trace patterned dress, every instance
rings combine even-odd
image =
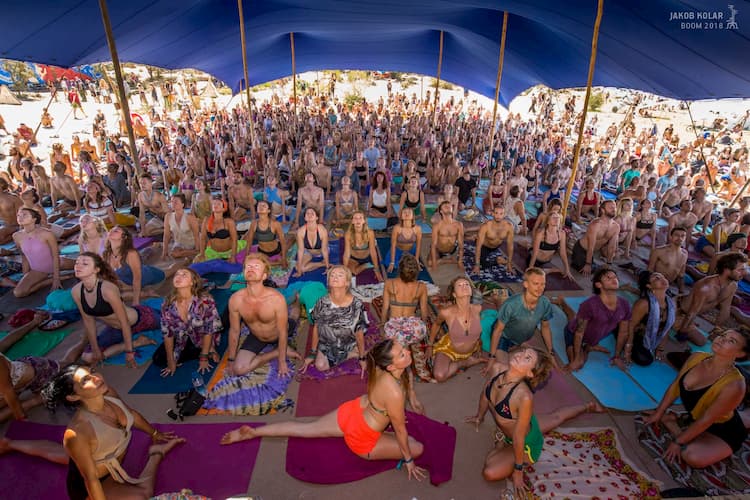
[[[329,294],[319,299],[312,311],[311,316],[314,323],[318,329],[319,341],[318,348],[327,358],[331,366],[335,366],[346,360],[350,353],[356,346],[355,333],[359,331],[364,332],[367,327],[367,320],[363,304],[358,298],[352,296],[352,301],[348,306],[342,307],[336,306],[331,301]]]
[[[219,337],[223,327],[213,297],[207,294],[199,297],[193,297],[188,310],[188,322],[183,321],[178,311],[175,303],[168,304],[164,303],[161,313],[161,328],[164,338],[174,338],[174,359],[179,359],[181,353],[189,340],[196,348],[201,346],[203,335],[213,334],[213,350],[218,345]]]

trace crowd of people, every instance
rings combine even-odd
[[[46,168],[25,141],[17,137],[6,169],[0,173],[0,243],[15,243],[4,269],[24,272],[21,280],[2,279],[18,298],[46,289],[53,293],[67,283],[82,320],[80,340],[61,360],[0,358],[1,417],[20,419],[36,404],[76,406],[61,450],[50,443],[0,441],[0,451],[17,450],[69,464],[68,487],[71,498],[149,497],[154,480],[133,480],[119,467],[134,425],[155,439],[142,478],[153,476],[163,455],[180,442],[176,436],[160,434],[87,367],[123,352],[128,367],[136,367],[135,349],[154,340],[138,333],[161,328],[163,339],[152,360],[168,378],[186,361],[198,359],[201,373],[221,360],[219,336],[228,335],[226,376],[243,376],[276,359],[280,377],[289,376],[290,360],[303,371],[312,366],[322,372],[356,357],[368,382],[368,392],[313,422],[241,427],[223,437],[222,444],[264,436],[341,436],[353,453],[370,460],[399,459],[411,478],[421,479],[426,472],[414,463],[424,446],[405,432],[405,404],[422,413],[415,379],[443,383],[461,371],[480,364],[487,380],[477,387],[478,412],[465,420],[478,428],[489,409],[499,432],[481,473],[489,481],[509,479],[517,492],[525,491],[523,468],[540,458],[544,433],[584,412],[605,410],[595,402],[534,416],[531,403],[552,370],[577,371],[608,335],[617,337],[611,363],[626,371],[631,363],[645,366],[669,358],[681,372],[648,422],[667,426],[675,437],[664,458],[703,468],[735,453],[748,435],[739,410],[745,396],[745,380],[734,364],[750,352],[743,287],[750,229],[750,197],[738,197],[746,181],[748,157],[742,126],[681,139],[673,126],[637,129],[632,121],[602,129],[596,117],[588,120],[577,166],[572,164],[577,114],[574,97],[559,110],[550,92],[535,93],[526,119],[513,113],[495,127],[477,103],[448,100],[432,111],[431,100],[394,92],[376,102],[351,105],[309,89],[295,108],[277,96],[252,108],[204,109],[144,97],[154,126],[133,151],[101,116],[94,119],[95,146],[76,137],[68,149],[56,143]],[[301,353],[289,346],[299,321],[271,280],[273,266],[305,278],[324,268],[327,293],[310,307],[311,351]],[[499,266],[520,278],[523,289],[500,303],[487,350],[482,345],[481,303],[470,275]],[[352,291],[353,278],[370,270],[383,285],[382,341],[366,350],[364,336],[369,322],[362,302]],[[226,325],[201,277],[212,272],[241,273],[246,284],[229,299]],[[549,273],[590,284],[593,294],[576,310],[544,293]],[[432,314],[425,285],[416,278],[424,266],[454,274],[445,294],[449,303]],[[669,333],[673,330],[679,343],[712,344],[711,353],[669,357]],[[681,429],[667,411],[678,396],[692,416],[689,426]],[[3,352],[31,328],[52,319],[38,316],[0,342]],[[569,318],[564,331],[554,333],[549,325],[557,303]],[[625,278],[636,282],[638,298],[633,305],[618,293]],[[706,338],[695,321],[704,314],[714,314],[714,329]],[[564,336],[568,363],[553,352],[554,336]],[[141,303],[146,297],[167,295],[159,311]],[[513,261],[519,244],[528,247],[525,268]],[[80,247],[75,259],[61,253],[60,247],[73,241]],[[148,237],[159,239],[150,255],[137,245]],[[341,237],[341,261],[334,262],[330,247]],[[473,260],[464,258],[467,240],[477,244]],[[386,253],[379,249],[376,236],[391,238]],[[415,353],[426,345],[422,360]]]

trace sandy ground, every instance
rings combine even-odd
[[[458,441],[455,453],[453,480],[437,488],[408,481],[404,471],[387,472],[355,483],[326,487],[302,483],[283,473],[286,449],[286,439],[264,439],[248,490],[236,492],[266,499],[321,499],[359,497],[365,499],[472,499],[497,498],[501,485],[487,483],[480,477],[484,456],[491,446],[491,419],[486,419],[479,433],[463,422],[463,417],[474,413],[482,381],[478,368],[473,368],[440,385],[419,384],[417,391],[431,418],[451,423],[458,430]],[[665,488],[676,486],[645,453],[635,439],[631,415],[620,412],[610,412],[606,414],[583,416],[566,424],[565,428],[586,427],[611,427],[617,430],[627,457],[639,468],[664,483]],[[104,110],[111,128],[117,121],[113,106],[87,102],[83,107],[90,118],[82,120],[64,119],[70,108],[61,98],[61,103],[53,103],[50,108],[57,128],[53,130],[41,130],[39,134],[40,144],[34,152],[45,159],[51,143],[59,141],[69,145],[71,133],[80,132],[83,137],[90,132],[92,118],[98,108]],[[152,422],[171,422],[164,412],[172,406],[172,397],[163,395],[128,395],[128,391],[144,372],[145,368],[131,370],[120,367],[105,367],[103,371],[110,382],[124,397],[128,403],[138,409]],[[46,100],[26,102],[21,106],[0,106],[0,113],[5,117],[8,128],[12,131],[22,121],[34,128]],[[694,115],[711,117],[714,110],[742,113],[748,104],[735,101],[730,102],[704,102],[695,104]],[[42,306],[46,295],[46,291],[20,301],[7,293],[0,301],[0,312],[10,314],[22,307]],[[213,417],[192,417],[189,422],[259,421],[270,422],[290,419],[289,413],[255,418]],[[38,408],[29,413],[32,421],[66,424],[67,420],[64,411],[52,417],[44,409]],[[455,275],[454,269],[440,268],[432,273],[434,281],[444,288]],[[528,110],[528,98],[521,96],[510,105],[511,112]],[[75,339],[71,336],[49,354],[54,358],[60,357]],[[587,390],[570,375],[565,376],[584,399],[592,398]],[[581,279],[582,291],[557,293],[562,296],[587,295],[590,285]],[[601,113],[600,123],[621,119],[621,114]],[[364,91],[385,94],[385,82],[379,82],[373,87],[369,87]],[[678,113],[667,118],[677,124],[686,124],[685,113]],[[299,384],[293,381],[287,395],[296,400]],[[541,391],[538,397],[554,401],[555,395]],[[623,272],[619,272],[622,281],[632,280]],[[305,346],[306,335],[302,335],[298,345]],[[520,292],[520,286],[514,284],[510,287]],[[491,109],[491,101],[487,100],[487,109]],[[262,100],[265,96],[260,92],[257,97]],[[651,126],[646,122],[637,126]],[[185,389],[177,386],[175,392]]]

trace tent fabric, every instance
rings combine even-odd
[[[20,105],[23,103],[16,97],[12,93],[6,85],[0,85],[0,104],[11,105]]]
[[[593,0],[415,0],[398,2],[378,0],[244,0],[244,10],[250,80],[253,85],[291,74],[290,31],[295,33],[296,67],[298,72],[326,69],[363,69],[413,72],[436,75],[440,30],[445,31],[442,78],[492,98],[494,92],[503,10],[510,12],[501,98],[503,104],[536,83],[558,88],[585,86],[597,2]],[[594,85],[633,88],[680,99],[747,97],[750,86],[750,9],[747,2],[736,2],[740,12],[728,3],[693,0],[655,0],[651,2],[605,0]],[[233,0],[130,0],[126,2],[107,2],[120,59],[173,69],[194,68],[208,72],[237,89],[243,74],[237,5]],[[0,53],[3,57],[68,67],[110,60],[97,0],[6,1],[0,21]]]

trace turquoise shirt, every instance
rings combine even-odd
[[[544,296],[540,297],[533,312],[526,308],[523,301],[523,294],[516,294],[505,301],[498,311],[498,320],[505,325],[502,334],[502,338],[506,338],[514,344],[518,345],[524,343],[530,339],[541,322],[548,321],[552,318],[553,312],[552,305],[548,298]]]

